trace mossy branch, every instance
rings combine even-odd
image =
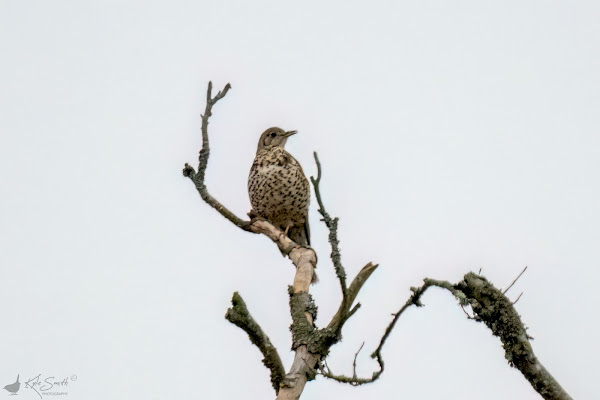
[[[337,218],[332,218],[326,210],[322,199],[320,186],[322,175],[322,170],[320,161],[316,152],[313,153],[317,169],[317,177],[310,178],[314,188],[315,194],[319,208],[318,210],[322,217],[322,220],[328,228],[329,232],[328,240],[331,246],[331,258],[342,292],[342,301],[337,312],[329,324],[327,329],[331,329],[340,334],[344,323],[361,307],[359,302],[352,310],[351,308],[359,292],[366,281],[377,268],[379,266],[369,262],[357,275],[348,289],[346,280],[347,276],[341,261],[341,254],[337,232],[339,219]]]
[[[483,321],[495,336],[499,336],[505,351],[505,356],[511,366],[519,369],[535,390],[546,400],[573,400],[541,363],[534,353],[526,329],[514,307],[513,303],[505,296],[503,292],[495,287],[485,278],[470,271],[458,284],[426,278],[423,285],[419,287],[411,287],[412,294],[407,301],[394,316],[391,322],[386,328],[378,346],[371,356],[377,360],[380,368],[369,378],[360,378],[356,376],[356,360],[353,367],[354,373],[352,377],[333,374],[327,366],[321,365],[320,374],[331,379],[356,386],[376,381],[381,375],[385,366],[381,352],[385,343],[400,317],[411,306],[422,307],[421,297],[429,287],[436,286],[449,291],[458,301],[460,306],[470,305],[473,310],[475,317],[468,317],[477,321]]]
[[[337,235],[338,224],[339,220],[337,217],[332,219],[326,210],[321,197],[320,189],[321,175],[322,177],[321,165],[316,152],[313,152],[317,169],[317,179],[311,176],[310,179],[313,185],[317,202],[319,207],[318,211],[323,217],[322,221],[325,223],[329,231],[329,235],[328,239],[331,245],[331,257],[340,285],[343,297],[343,301],[346,301],[347,294],[346,277],[346,273],[341,261],[341,255],[339,247],[339,241]]]
[[[541,363],[534,353],[527,330],[515,308],[513,302],[505,296],[503,292],[490,283],[486,278],[471,272],[465,275],[463,280],[454,287],[464,293],[472,308],[475,315],[491,330],[494,335],[499,337],[505,351],[505,357],[510,365],[518,369],[530,383],[535,390],[546,400],[572,400],[571,397]]]
[[[225,318],[230,322],[242,329],[247,333],[251,342],[260,350],[264,357],[262,362],[270,371],[271,383],[277,394],[281,383],[285,375],[285,371],[279,355],[276,349],[272,344],[269,338],[250,314],[244,301],[239,293],[235,292],[232,298],[232,307],[228,309]]]

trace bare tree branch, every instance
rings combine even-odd
[[[351,312],[350,309],[359,292],[364,284],[374,271],[378,268],[377,264],[370,263],[361,269],[347,290],[346,295],[339,307],[338,310],[328,325],[328,328],[340,332],[343,325],[357,310],[361,306],[357,305]]]
[[[212,107],[227,94],[232,85],[228,84],[212,98],[212,82],[209,82],[207,91],[205,112],[202,116],[202,124],[201,128],[202,138],[202,147],[199,153],[198,171],[186,163],[183,170],[183,175],[191,179],[203,200],[230,221],[240,228],[252,233],[263,234],[273,241],[285,255],[288,255],[298,270],[303,270],[302,275],[308,275],[309,268],[300,268],[298,263],[307,262],[312,264],[311,271],[316,265],[316,254],[312,249],[300,246],[294,242],[281,231],[264,219],[255,218],[250,221],[244,221],[230,211],[209,193],[205,183],[205,174],[210,153],[208,130],[209,117],[212,116]],[[293,286],[299,291],[309,289],[304,283],[306,276],[297,277],[298,282]],[[312,270],[310,278],[312,279]]]
[[[183,175],[191,179],[195,185],[197,190],[204,201],[237,226],[245,230],[250,222],[242,220],[220,203],[220,202],[210,195],[205,184],[205,173],[210,153],[210,149],[208,131],[208,122],[209,118],[212,114],[212,107],[221,99],[225,96],[231,87],[229,83],[224,87],[223,91],[219,91],[215,97],[211,97],[212,87],[212,82],[208,82],[207,97],[205,111],[202,117],[202,124],[201,128],[202,136],[202,147],[199,153],[199,158],[198,171],[196,172],[190,165],[186,163],[183,170]]]
[[[459,301],[461,307],[468,304],[473,308],[475,316],[471,317],[467,314],[468,318],[484,322],[495,336],[499,337],[502,341],[506,357],[510,365],[519,369],[537,392],[546,400],[573,400],[541,363],[534,354],[524,325],[509,299],[483,277],[469,272],[459,284],[453,285],[448,282],[425,278],[422,286],[418,288],[411,287],[413,293],[404,305],[394,316],[384,333],[377,348],[370,357],[376,358],[380,367],[379,371],[374,372],[371,378],[357,378],[355,371],[352,377],[333,374],[328,367],[320,369],[320,374],[331,379],[356,386],[373,382],[381,376],[385,366],[381,354],[382,348],[398,320],[407,308],[413,305],[422,306],[420,298],[429,287],[436,286],[450,291]],[[356,355],[352,371],[356,370]]]
[[[380,377],[384,370],[385,364],[381,353],[384,345],[397,322],[406,309],[413,305],[419,307],[423,305],[419,299],[430,286],[439,286],[445,288],[454,290],[451,284],[445,281],[439,281],[427,278],[426,277],[424,285],[418,288],[414,287],[410,288],[413,293],[407,301],[399,311],[393,314],[393,319],[386,328],[378,346],[375,351],[371,354],[371,358],[376,359],[379,365],[379,370],[374,372],[370,378],[357,378],[356,376],[350,377],[332,374],[331,371],[321,371],[321,374],[326,377],[343,383],[347,383],[356,386],[374,382]]]
[[[341,261],[341,254],[339,248],[339,241],[337,237],[338,218],[331,218],[325,209],[321,196],[320,190],[321,172],[321,165],[316,152],[313,152],[317,168],[317,178],[312,177],[310,178],[314,188],[316,197],[319,207],[318,211],[322,216],[324,222],[329,230],[329,240],[332,249],[331,258],[334,265],[335,271],[340,283],[340,284],[344,301],[346,298],[346,293],[347,289],[346,284],[346,273]]]
[[[517,298],[512,304],[515,305],[519,300],[523,294],[525,292],[521,292]]]
[[[364,346],[365,342],[363,340],[363,342],[356,353],[355,354],[353,364],[353,378],[357,378],[356,368],[357,360],[358,355]]]
[[[319,362],[326,357],[331,347],[341,340],[341,331],[344,324],[359,308],[360,303],[350,310],[361,288],[378,266],[370,263],[358,273],[348,289],[346,282],[346,273],[341,261],[341,257],[337,235],[337,218],[332,219],[325,209],[320,192],[321,166],[315,151],[314,155],[317,166],[317,178],[311,177],[320,212],[329,231],[329,240],[332,248],[331,257],[342,292],[342,301],[336,313],[326,328],[316,329],[313,324],[308,325],[304,322],[303,313],[310,322],[309,316],[316,318],[316,309],[312,313],[309,304],[313,301],[308,294],[301,293],[291,294],[290,306],[293,322],[291,327],[293,339],[293,347],[296,351],[296,356],[290,372],[286,375],[277,399],[299,399],[307,380],[314,378]],[[305,299],[300,299],[300,296],[309,296]]]
[[[235,292],[232,299],[232,307],[228,309],[225,318],[230,322],[242,329],[247,333],[252,343],[259,348],[264,357],[262,362],[270,371],[271,383],[277,394],[281,383],[285,375],[285,371],[279,355],[276,349],[272,344],[270,340],[253,318],[248,310],[244,301],[237,291]]]
[[[371,357],[377,360],[380,368],[369,378],[357,378],[356,365],[359,349],[354,358],[352,377],[333,374],[325,361],[331,347],[341,340],[341,331],[345,323],[360,307],[360,302],[352,307],[361,288],[378,266],[371,263],[366,264],[347,288],[345,269],[342,264],[337,234],[338,218],[331,218],[325,209],[320,193],[321,167],[317,154],[314,154],[318,172],[316,179],[311,177],[321,215],[329,231],[329,240],[332,249],[331,257],[342,292],[342,300],[337,312],[325,329],[319,329],[314,325],[317,315],[317,308],[308,292],[313,276],[317,258],[313,249],[297,244],[267,221],[257,218],[247,221],[240,219],[209,194],[205,182],[205,174],[210,152],[208,133],[208,121],[214,105],[226,95],[231,86],[228,84],[212,98],[212,83],[208,84],[206,109],[202,117],[202,148],[199,153],[198,173],[186,163],[183,175],[190,178],[204,201],[241,229],[266,236],[274,242],[284,254],[288,256],[297,269],[293,286],[289,288],[292,322],[291,328],[295,358],[291,368],[286,374],[276,349],[250,314],[241,296],[236,292],[225,318],[248,333],[250,339],[264,355],[263,363],[271,370],[271,381],[276,391],[278,400],[298,400],[307,381],[313,379],[317,372],[328,378],[353,385],[360,385],[373,382],[381,376],[385,367],[381,351],[401,315],[412,305],[422,306],[421,297],[429,287],[436,286],[450,291],[459,301],[460,307],[470,305],[475,316],[467,318],[484,322],[493,333],[501,339],[509,365],[517,367],[543,398],[549,400],[572,400],[534,355],[526,329],[510,301],[504,295],[528,268],[526,267],[505,291],[498,290],[482,276],[472,273],[467,274],[462,281],[455,285],[448,282],[425,278],[422,287],[411,287],[412,295],[393,317]]]
[[[326,210],[321,196],[320,185],[322,174],[322,168],[316,152],[313,152],[317,169],[317,178],[311,177],[312,182],[319,207],[318,211],[322,215],[323,220],[329,231],[329,240],[332,249],[331,256],[335,271],[339,281],[342,292],[342,301],[337,312],[332,319],[327,328],[334,330],[338,336],[346,320],[357,311],[360,306],[359,304],[351,310],[350,310],[359,292],[366,281],[379,266],[371,263],[367,264],[357,275],[348,289],[346,281],[346,273],[341,261],[341,253],[339,247],[339,241],[337,237],[338,218],[331,218]]]
[[[527,269],[528,268],[526,265],[525,267],[521,272],[513,281],[508,287],[507,289],[503,291],[503,294],[507,294],[506,293],[517,281],[523,274]]]
[[[358,303],[356,303],[354,307],[349,311],[347,315],[347,319],[349,319],[359,308],[360,310],[361,304],[359,301]]]
[[[495,336],[499,336],[505,351],[505,357],[511,366],[518,368],[535,390],[546,400],[573,400],[541,363],[534,353],[526,329],[512,303],[506,296],[483,277],[469,272],[456,287],[467,296],[474,312],[482,320]]]
[[[202,199],[227,219],[240,228],[253,233],[263,234],[273,241],[285,255],[287,255],[296,267],[296,273],[292,290],[293,294],[308,292],[312,279],[317,260],[316,254],[313,249],[299,245],[287,237],[284,233],[265,220],[256,217],[250,221],[244,221],[231,212],[209,193],[205,183],[205,174],[210,154],[208,131],[209,118],[212,114],[212,107],[226,95],[231,86],[227,84],[224,89],[212,98],[212,82],[209,82],[207,91],[205,112],[202,116],[202,147],[199,153],[198,173],[190,165],[186,164],[183,170],[183,175],[191,179]],[[308,351],[307,345],[301,345],[296,351],[296,359],[290,371],[283,379],[279,378],[279,367],[275,360],[280,356],[275,357],[276,349],[269,349],[269,356],[268,360],[272,367],[272,384],[276,379],[279,384],[278,398],[287,399],[291,391],[283,389],[290,383],[290,377],[298,376],[306,378],[305,374],[297,372],[301,369],[299,360],[302,359],[315,365],[318,357],[313,360],[313,356]],[[247,332],[258,332],[259,327],[256,323],[248,325],[250,320],[246,318],[238,319],[239,326]],[[228,317],[232,318],[242,315],[241,297],[233,295],[237,303]],[[304,313],[305,320],[312,326],[312,314]],[[307,379],[304,379],[304,384],[299,385],[301,392]]]

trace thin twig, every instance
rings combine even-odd
[[[384,363],[382,358],[381,351],[386,341],[398,320],[407,308],[413,305],[419,307],[424,305],[419,301],[423,293],[433,284],[426,279],[424,284],[418,288],[412,287],[410,288],[413,293],[404,305],[401,307],[399,311],[395,313],[393,318],[389,325],[387,326],[378,346],[375,351],[371,354],[371,358],[376,358],[380,366],[380,370],[378,373],[377,378],[383,371],[384,367]]]
[[[376,350],[371,354],[371,358],[375,358],[379,365],[379,370],[374,372],[370,378],[359,378],[355,376],[351,378],[343,375],[334,375],[327,367],[327,371],[321,371],[321,375],[327,378],[335,380],[342,383],[347,383],[356,386],[374,382],[380,377],[384,370],[385,364],[381,352],[384,345],[394,327],[399,319],[406,309],[413,305],[418,306],[422,306],[420,299],[424,292],[437,281],[426,279],[424,284],[420,288],[410,287],[413,293],[400,310],[393,314],[393,319],[387,327]],[[355,363],[356,359],[357,355],[355,355]]]
[[[393,314],[393,319],[386,328],[377,348],[371,355],[379,364],[379,370],[374,372],[371,378],[358,378],[354,375],[352,378],[341,375],[336,375],[329,371],[321,375],[326,377],[343,383],[347,383],[356,386],[374,382],[380,377],[384,370],[385,364],[382,355],[382,349],[397,322],[404,312],[411,306],[421,307],[423,305],[420,299],[427,289],[432,286],[437,286],[449,290],[458,299],[461,306],[469,303],[464,294],[449,282],[425,278],[424,283],[421,287],[411,287],[412,294],[403,306],[397,312]]]
[[[465,309],[463,305],[461,305],[461,308],[466,316],[467,316],[468,319],[476,319],[470,315]]]
[[[356,313],[361,306],[361,304],[359,301],[347,314],[347,315],[346,319],[350,319],[349,318]]]
[[[335,271],[340,283],[343,297],[341,301],[345,302],[347,289],[346,280],[346,273],[341,261],[341,256],[339,248],[339,241],[337,237],[338,217],[332,219],[327,212],[323,203],[320,192],[321,170],[321,165],[316,152],[314,152],[314,156],[317,168],[317,179],[311,176],[310,178],[314,188],[315,194],[319,208],[318,210],[322,217],[329,231],[329,240],[332,249],[331,254],[331,258],[334,265]]]
[[[358,355],[362,349],[365,343],[366,342],[363,342],[358,350],[355,355],[353,363],[353,378],[355,379],[357,378],[356,367],[357,363],[357,359]]]
[[[328,359],[324,359],[323,362],[323,366],[324,364],[325,370],[329,373],[331,373],[331,370],[328,365],[327,360]]]
[[[523,294],[525,292],[521,292],[517,298],[512,304],[515,305],[519,300]]]
[[[507,289],[503,291],[503,294],[507,294],[506,293],[517,281],[523,274],[527,269],[528,268],[526,265],[525,267],[521,272],[514,280],[509,286]]]
[[[205,182],[205,174],[210,154],[210,148],[208,132],[208,127],[209,119],[212,114],[212,107],[225,96],[231,87],[229,83],[213,98],[211,94],[212,90],[212,82],[209,82],[207,91],[205,111],[202,117],[201,134],[202,132],[202,147],[199,154],[198,172],[194,171],[193,167],[186,163],[183,170],[183,175],[191,179],[203,200],[216,210],[222,215],[237,226],[246,230],[251,222],[242,220],[224,206],[208,192]]]

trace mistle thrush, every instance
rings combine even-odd
[[[288,138],[297,131],[285,131],[275,126],[266,130],[260,138],[255,159],[251,168],[248,180],[248,190],[252,208],[250,215],[264,218],[272,224],[286,233],[290,239],[300,245],[310,246],[310,235],[308,217],[308,209],[310,197],[310,186],[298,161],[283,148]]]

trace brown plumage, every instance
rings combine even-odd
[[[310,186],[298,161],[284,149],[288,137],[296,133],[296,131],[285,131],[275,126],[264,131],[260,138],[255,159],[251,168],[248,180],[248,190],[252,208],[251,215],[264,218],[278,228],[285,231],[288,237],[300,245],[310,246],[310,233],[308,219],[308,209],[310,198]]]

